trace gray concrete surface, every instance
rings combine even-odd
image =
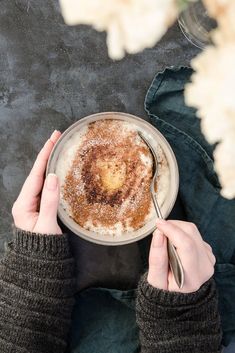
[[[144,98],[147,89],[156,72],[172,65],[188,65],[197,50],[186,41],[176,25],[169,32],[160,43],[153,48],[134,56],[127,56],[124,60],[115,62],[109,59],[105,42],[105,35],[85,26],[69,27],[63,22],[57,0],[16,0],[12,1],[2,0],[0,10],[0,168],[0,248],[2,253],[4,241],[11,236],[11,207],[24,181],[41,146],[55,128],[63,131],[76,120],[91,113],[103,111],[123,111],[135,114],[146,118],[143,107]]]
[[[135,114],[146,119],[143,107],[144,98],[147,89],[156,72],[163,70],[167,66],[188,65],[191,59],[198,51],[183,37],[176,24],[155,47],[133,56],[129,55],[121,61],[114,62],[108,58],[105,40],[105,35],[85,26],[69,27],[64,24],[57,0],[2,0],[0,8],[0,256],[2,256],[5,242],[11,238],[11,208],[39,150],[54,128],[62,131],[78,119],[91,113],[103,111],[122,111]],[[130,251],[139,257],[134,244],[127,249],[123,247],[121,258],[128,259]]]

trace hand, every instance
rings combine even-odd
[[[44,182],[44,175],[46,168],[48,159],[56,141],[58,140],[61,134],[59,131],[55,130],[38,155],[33,167],[24,184],[18,197],[13,206],[12,211],[15,226],[23,230],[33,232],[45,234],[63,234],[57,222],[57,212],[59,200],[59,182],[57,176],[54,174],[49,174]]]
[[[210,245],[204,242],[197,228],[193,223],[178,221],[169,220],[171,221],[157,220],[157,227],[158,229],[154,232],[149,255],[149,264],[148,281],[151,285],[160,289],[184,293],[195,292],[208,280],[212,277],[214,273],[215,257],[212,252]],[[166,237],[173,243],[181,260],[185,276],[185,282],[183,288],[179,289],[176,283],[168,263],[167,244]]]

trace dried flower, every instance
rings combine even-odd
[[[235,144],[234,139],[228,138],[226,137],[216,148],[214,153],[215,163],[215,168],[219,177],[222,188],[221,194],[226,198],[230,199],[235,197]]]
[[[235,56],[235,23],[234,19],[235,9],[235,0],[203,0],[209,14],[217,20],[218,28],[213,32],[212,36],[215,46],[211,46],[192,61],[192,66],[196,71],[192,77],[192,83],[188,84],[185,91],[186,103],[198,109],[197,115],[201,118],[201,129],[210,143],[219,142],[214,153],[215,161],[215,167],[221,182],[223,195],[229,198],[235,197],[235,101],[234,97],[235,87],[235,72],[234,68]],[[193,0],[72,0],[60,0],[62,12],[66,23],[70,25],[83,24],[91,25],[99,31],[107,31],[107,41],[109,56],[114,59],[121,59],[127,53],[136,53],[148,47],[152,47],[164,34],[177,17],[178,12],[186,7],[189,2]]]
[[[214,33],[213,38],[216,43],[223,43],[224,41],[228,41],[235,40],[235,22],[234,18],[235,12],[235,0],[203,0],[206,7],[210,16],[216,19],[218,25],[218,29]]]
[[[210,143],[218,143],[214,151],[215,169],[219,177],[222,188],[222,195],[230,199],[235,197],[235,96],[235,72],[234,68],[235,56],[235,23],[234,19],[235,9],[235,0],[203,0],[209,14],[217,20],[218,25],[217,29],[212,32],[212,38],[215,46],[209,46],[197,57],[191,63],[195,71],[192,77],[192,82],[186,86],[185,93],[185,99],[187,104],[198,108],[197,114],[201,121],[201,125],[202,131]]]
[[[219,176],[222,187],[222,194],[228,198],[235,198],[235,158],[234,154],[235,148],[235,101],[234,97],[235,87],[235,72],[234,68],[235,56],[235,42],[229,42],[219,46],[211,46],[207,48],[191,62],[195,72],[192,76],[192,82],[186,86],[185,93],[186,104],[198,108],[197,114],[201,121],[201,128],[207,139],[210,143],[221,142],[216,148],[214,154],[215,160],[215,168]]]
[[[107,31],[107,41],[109,56],[114,59],[120,59],[125,55],[125,51],[132,54],[141,51],[145,48],[151,47],[164,35],[168,28],[175,20],[177,16],[177,9],[176,0],[112,0],[60,0],[62,12],[66,23],[70,25],[83,24],[92,25],[96,30],[103,31]]]

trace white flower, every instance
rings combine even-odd
[[[120,59],[125,55],[125,51],[132,54],[143,50],[144,48],[151,47],[164,35],[170,25],[173,23],[177,16],[177,8],[175,0],[60,0],[62,12],[66,23],[70,25],[83,24],[92,25],[96,30],[103,31],[107,31],[107,41],[109,56],[114,59]]]
[[[219,29],[215,31],[213,38],[218,43],[216,44],[221,43],[222,45],[224,41],[226,41],[235,40],[235,18],[234,20],[235,12],[235,0],[203,0],[206,7],[210,16],[216,19],[218,23]]]
[[[215,47],[211,46],[206,49],[191,62],[192,67],[196,71],[191,77],[192,82],[186,86],[185,96],[187,104],[196,107],[198,110],[197,114],[202,120],[202,129],[208,139],[211,143],[217,142],[227,134],[234,134],[235,132],[231,127],[235,128],[235,123],[234,119],[235,115],[235,71],[234,67],[235,59],[235,43],[230,43],[226,45]]]
[[[197,57],[191,62],[192,66],[196,72],[192,76],[192,83],[186,85],[185,94],[186,104],[196,107],[198,117],[201,118],[201,128],[207,139],[211,143],[220,142],[215,151],[215,168],[219,176],[223,189],[222,194],[229,198],[235,197],[235,158],[234,154],[235,148],[235,69],[234,65],[235,61],[235,42],[226,42],[220,46],[211,46],[207,48]]]
[[[234,139],[229,138],[225,138],[216,148],[214,153],[215,161],[215,169],[219,177],[222,188],[221,194],[226,198],[230,199],[235,197],[235,144]]]

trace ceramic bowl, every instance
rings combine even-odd
[[[168,216],[172,209],[176,200],[179,186],[179,176],[177,162],[174,154],[169,144],[162,134],[153,126],[141,118],[126,113],[112,112],[105,112],[91,115],[79,120],[69,127],[61,136],[54,147],[49,159],[46,173],[56,173],[56,168],[57,162],[64,145],[71,137],[75,133],[76,133],[86,125],[92,122],[103,119],[114,119],[123,120],[133,124],[137,129],[141,131],[155,149],[159,143],[167,159],[170,171],[170,187],[166,198],[161,208],[164,219]],[[74,233],[86,240],[94,243],[113,246],[131,243],[139,240],[145,237],[155,230],[156,226],[156,217],[154,217],[147,222],[142,228],[132,232],[127,232],[122,235],[101,235],[83,228],[70,217],[60,203],[58,209],[58,215],[62,222]]]

